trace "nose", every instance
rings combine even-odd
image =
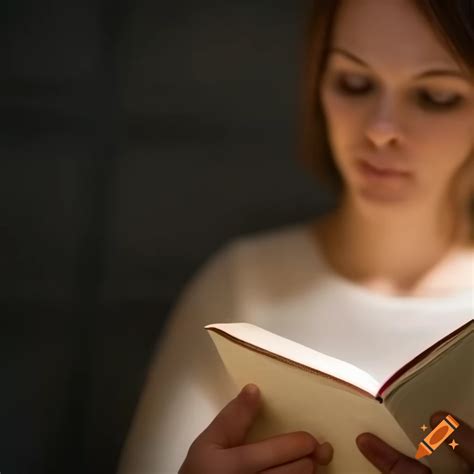
[[[378,147],[382,147],[399,142],[402,137],[400,125],[398,121],[397,112],[393,99],[387,95],[385,95],[375,104],[375,109],[369,119],[366,126],[366,137]]]

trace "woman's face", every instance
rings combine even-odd
[[[338,166],[352,197],[365,202],[380,203],[438,201],[446,198],[448,187],[470,168],[474,146],[474,78],[460,68],[451,54],[432,30],[430,25],[409,0],[344,0],[335,22],[328,63],[323,75],[320,89],[323,110],[327,123],[331,147]],[[433,71],[447,71],[442,74]]]

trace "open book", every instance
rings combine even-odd
[[[356,437],[363,432],[371,432],[399,451],[414,459],[418,445],[431,431],[429,420],[434,411],[445,410],[474,426],[474,325],[472,319],[428,348],[394,372],[387,372],[383,378],[376,379],[368,373],[352,364],[350,360],[340,360],[251,324],[242,322],[205,325],[231,378],[239,390],[250,381],[260,387],[263,402],[259,414],[246,439],[247,444],[276,435],[296,431],[308,431],[321,443],[329,441],[334,448],[334,458],[328,466],[318,466],[318,473],[351,474],[367,474],[379,472],[360,452],[355,442]],[[431,468],[434,474],[464,474],[467,467],[460,457],[451,452],[452,448],[444,443],[430,455],[419,460]],[[423,424],[429,428],[425,432],[420,428]],[[455,438],[455,431],[448,440]]]

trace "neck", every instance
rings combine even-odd
[[[375,286],[389,287],[390,291],[411,290],[424,275],[465,238],[466,227],[464,222],[461,228],[459,216],[448,205],[444,207],[435,203],[426,203],[406,208],[367,209],[362,206],[349,196],[345,195],[336,211],[325,220],[325,244],[328,257],[335,269],[351,279]]]

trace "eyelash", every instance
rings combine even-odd
[[[431,110],[436,111],[443,111],[455,108],[461,101],[462,97],[456,94],[453,99],[449,102],[445,103],[440,103],[432,100],[429,94],[425,89],[419,92],[418,98],[422,106]],[[365,87],[364,89],[356,89],[348,86],[343,76],[337,82],[337,86],[340,91],[345,94],[352,96],[362,96],[367,94],[373,89],[370,85]]]

